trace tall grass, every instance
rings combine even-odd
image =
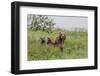
[[[68,32],[64,31],[66,35],[66,39],[64,45],[64,49],[62,53],[58,47],[54,47],[53,45],[41,44],[40,43],[40,38],[43,37],[50,37],[54,40],[57,35],[58,35],[59,31],[62,31],[60,30],[54,30],[53,32],[49,33],[41,31],[30,31],[29,29],[28,34],[28,60],[48,60],[63,59],[74,59],[87,58],[88,56],[88,50],[87,46],[88,48],[87,44],[88,46],[87,41],[88,43],[87,38],[87,33],[85,32]]]

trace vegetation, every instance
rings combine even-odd
[[[87,35],[88,37],[87,32],[87,30],[84,31],[84,29],[81,30],[80,28],[78,32],[77,30],[79,29],[77,28],[76,27],[74,31],[70,31],[64,30],[57,28],[53,29],[55,25],[55,22],[54,24],[53,19],[49,19],[47,16],[43,16],[39,15],[40,16],[30,15],[30,19],[32,16],[32,20],[30,25],[28,25],[28,60],[48,60],[63,59],[74,59],[87,58],[88,56],[88,46],[87,41],[88,43]],[[64,42],[64,46],[63,51],[62,53],[58,47],[54,47],[54,45],[41,44],[41,40],[39,39],[43,38],[47,39],[45,38],[49,37],[53,40],[58,36],[56,35],[60,32],[65,32],[66,36],[66,40]]]
[[[87,33],[85,32],[66,32],[66,39],[64,45],[64,50],[62,53],[58,47],[54,47],[53,45],[50,46],[46,44],[40,44],[40,38],[43,37],[51,37],[53,39],[55,38],[59,31],[62,31],[60,30],[55,30],[51,33],[50,34],[46,32],[42,31],[30,31],[29,29],[28,34],[28,60],[48,60],[52,59],[50,60],[57,59],[75,59],[86,58],[88,57],[87,42]]]
[[[51,32],[54,27],[55,23],[54,24],[53,19],[49,19],[47,16],[37,15],[39,16],[34,15],[30,16],[32,15],[29,16],[32,17],[32,21],[30,26],[29,27],[31,30],[36,31],[40,30],[48,32],[48,33]]]

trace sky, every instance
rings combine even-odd
[[[83,28],[87,30],[88,28],[88,17],[82,16],[84,17],[80,16],[50,16],[49,14],[48,18],[51,19],[55,20],[54,21],[55,24],[56,22],[55,28],[59,28],[67,30],[72,30],[74,28]],[[31,21],[28,21],[29,24]]]

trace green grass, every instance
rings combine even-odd
[[[40,42],[40,38],[43,37],[51,37],[52,39],[56,39],[54,38],[58,35],[59,31],[60,30],[56,30],[50,33],[45,32],[41,31],[30,31],[29,29],[28,34],[28,60],[49,60],[64,59],[77,59],[88,58],[88,51],[87,44],[88,46],[87,41],[88,43],[87,38],[87,33],[85,32],[66,32],[66,39],[64,45],[64,50],[62,53],[58,47],[54,47],[53,45],[46,45],[48,44],[41,45]]]

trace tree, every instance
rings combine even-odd
[[[32,30],[36,30],[34,31],[40,30],[49,32],[52,31],[53,28],[55,24],[53,21],[55,21],[53,19],[49,19],[48,16],[44,16],[40,15],[36,16],[37,15],[30,15],[32,18],[32,20],[29,28]]]

